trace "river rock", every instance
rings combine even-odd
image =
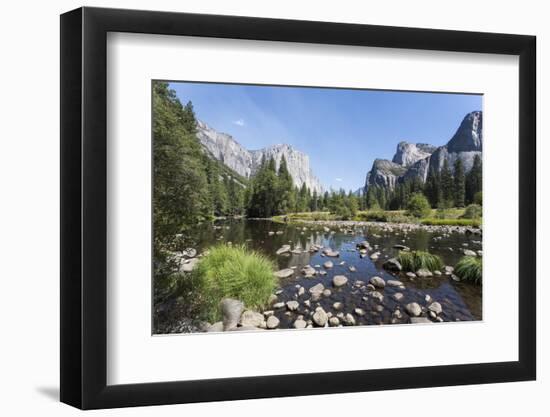
[[[396,319],[401,319],[402,317],[402,312],[398,309],[396,309],[393,313],[393,317],[398,318]]]
[[[329,320],[329,326],[334,327],[336,327],[340,325],[340,321],[338,317],[331,317]]]
[[[183,261],[180,268],[180,272],[192,272],[195,268],[199,262],[199,258],[192,258]]]
[[[348,282],[348,278],[342,275],[335,275],[333,279],[333,283],[334,287],[340,287],[344,286]]]
[[[464,249],[463,252],[463,253],[465,256],[469,256],[476,257],[477,256],[476,252],[468,249]]]
[[[313,295],[316,295],[320,296],[323,292],[325,288],[324,288],[323,284],[319,283],[309,289],[309,293]]]
[[[294,270],[290,268],[285,268],[287,269],[283,269],[276,272],[274,274],[277,278],[281,278],[281,279],[290,277],[291,276],[294,274]]]
[[[247,310],[242,313],[240,321],[240,325],[243,326],[261,327],[261,326],[264,321],[264,316],[260,313],[251,310]]]
[[[298,329],[302,329],[306,328],[307,324],[308,323],[304,320],[302,319],[298,319],[293,323],[294,328]]]
[[[268,301],[268,305],[272,305],[278,301],[278,299],[277,295],[273,294],[272,293],[269,297]]]
[[[411,323],[414,324],[433,323],[428,318],[424,317],[411,317],[410,320]]]
[[[266,325],[268,329],[274,329],[278,327],[280,322],[278,318],[276,316],[272,315],[267,318],[267,320]]]
[[[401,244],[397,244],[392,247],[399,250],[408,251],[411,249],[409,247]]]
[[[433,275],[432,272],[424,268],[422,268],[416,271],[416,275],[421,278],[425,278],[434,276]]]
[[[407,304],[406,307],[405,306],[407,313],[412,316],[415,317],[419,316],[421,314],[422,310],[419,304],[415,302],[414,302]]]
[[[383,265],[384,269],[386,269],[390,271],[398,272],[402,270],[402,267],[398,260],[395,258],[389,258]]]
[[[360,316],[364,316],[366,314],[364,310],[360,308],[355,308],[354,311],[356,315]]]
[[[333,268],[334,265],[332,261],[327,261],[323,264],[324,268],[328,269]]]
[[[410,279],[412,279],[416,278],[416,274],[413,272],[406,272],[406,276]]]
[[[341,310],[343,307],[343,303],[341,302],[337,302],[333,303],[333,308],[336,310]]]
[[[305,292],[305,288],[304,287],[300,287],[298,290],[298,296],[302,296]]]
[[[274,304],[273,303],[273,308],[275,309],[279,309],[285,307],[285,303],[283,302],[278,302]]]
[[[381,277],[375,276],[369,280],[369,283],[376,287],[377,288],[384,288],[386,284],[386,283]]]
[[[326,313],[323,309],[322,307],[318,307],[313,315],[312,319],[314,324],[320,327],[324,327],[327,323],[328,321],[328,317]]]
[[[380,252],[376,252],[370,255],[370,259],[373,261],[377,261],[378,260],[380,256]]]
[[[323,276],[327,275],[327,272],[323,270],[321,270],[320,272],[319,270],[319,275]]]
[[[344,324],[351,326],[355,325],[356,323],[356,321],[352,314],[348,313],[346,315],[345,313],[343,320]]]
[[[311,305],[311,304],[310,300],[305,300],[303,304],[307,307],[309,308]]]
[[[291,246],[289,245],[283,245],[283,246],[275,252],[277,253],[275,254],[280,255],[284,253],[287,253],[291,251]]]
[[[330,297],[332,293],[330,289],[325,289],[324,291],[323,289],[322,295],[325,297]]]
[[[436,302],[431,303],[428,307],[428,310],[433,312],[438,315],[442,313],[442,307],[440,303],[436,301]]]
[[[356,247],[360,249],[370,249],[370,245],[368,241],[367,242],[366,240],[356,244]]]
[[[402,293],[398,292],[397,291],[394,295],[393,293],[393,297],[395,301],[399,302],[403,299],[404,295]]]
[[[305,275],[306,277],[310,277],[316,275],[317,271],[312,267],[309,265],[307,265],[302,268],[301,273]]]
[[[241,301],[233,299],[227,298],[222,300],[220,304],[223,318],[223,330],[229,330],[236,327],[239,322],[242,313],[244,309],[244,305]]]
[[[349,271],[352,272],[356,272],[356,268],[353,266],[349,266]]]
[[[371,297],[377,300],[381,303],[383,301],[384,297],[380,292],[376,291],[372,291],[370,294]]]
[[[433,274],[436,276],[440,276],[442,275],[441,271],[437,270],[433,271]]]
[[[331,230],[327,227],[323,227],[323,229],[325,233],[329,233],[330,231]]]
[[[444,272],[446,275],[450,275],[454,272],[454,268],[451,266],[444,266]]]
[[[295,311],[298,309],[299,305],[298,301],[292,300],[286,303],[287,308],[291,311]]]
[[[337,251],[333,250],[329,248],[324,250],[323,251],[323,252],[326,256],[331,257],[339,257],[340,255],[339,251]]]
[[[182,254],[183,256],[188,258],[192,258],[196,257],[197,253],[197,250],[193,248],[188,248],[184,250],[183,249]]]
[[[219,321],[221,322],[217,322],[207,327],[206,332],[221,332],[225,329],[224,328],[223,322]]]
[[[389,280],[385,283],[390,287],[401,287],[405,285],[400,281],[398,280]]]

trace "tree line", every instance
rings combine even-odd
[[[461,208],[473,203],[482,204],[482,160],[477,154],[474,158],[472,169],[466,174],[463,162],[459,157],[454,163],[452,171],[446,158],[440,171],[431,168],[424,183],[417,177],[398,182],[393,189],[375,185],[368,187],[365,197],[365,204],[368,209],[401,210],[406,208],[412,195],[420,193],[426,197],[432,208],[444,208],[457,207]]]

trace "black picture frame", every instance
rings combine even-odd
[[[83,7],[61,15],[61,310],[61,401],[82,409],[89,409],[322,394],[532,380],[536,378],[536,72],[536,38],[532,36],[272,19]],[[519,56],[519,251],[521,284],[519,288],[519,361],[507,362],[267,376],[107,386],[107,304],[106,246],[107,242],[107,153],[106,132],[107,122],[106,99],[107,92],[106,51],[108,32],[120,32],[328,44],[514,55]]]

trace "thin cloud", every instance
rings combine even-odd
[[[233,121],[233,125],[234,124],[241,127],[245,126],[245,121],[243,119],[240,119]]]
[[[335,178],[335,181],[340,182],[344,181],[343,180],[342,178]]]

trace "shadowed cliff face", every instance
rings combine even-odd
[[[456,160],[461,158],[466,172],[471,169],[476,155],[481,156],[482,148],[482,111],[474,111],[466,115],[455,133],[446,145],[440,147],[436,147],[428,144],[401,142],[397,145],[397,149],[392,161],[380,159],[376,159],[366,177],[365,190],[370,186],[376,185],[393,188],[397,182],[409,179],[419,178],[424,182],[430,169],[441,170],[446,159],[451,170]]]
[[[311,168],[308,155],[295,149],[291,146],[287,144],[280,144],[257,150],[248,150],[241,145],[230,135],[223,133],[217,131],[201,121],[197,121],[197,136],[202,145],[212,157],[222,162],[227,166],[242,176],[249,178],[255,174],[259,168],[263,157],[269,160],[272,156],[275,161],[277,170],[284,155],[286,160],[288,169],[293,178],[294,182],[297,187],[301,187],[304,182],[311,191],[316,191],[320,193],[324,191],[322,184],[314,174]]]

